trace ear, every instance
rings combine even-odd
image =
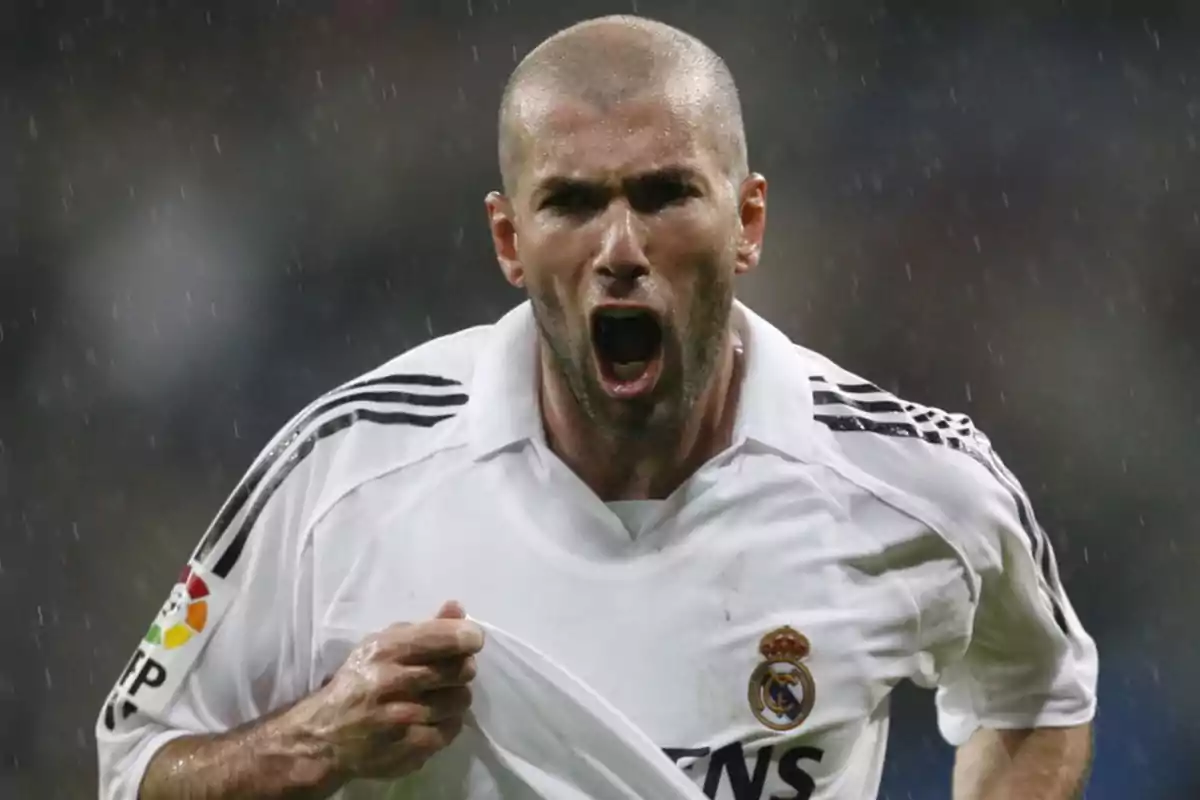
[[[743,274],[756,267],[760,259],[766,224],[767,181],[761,174],[752,173],[740,185],[739,196],[740,236],[737,249],[736,268],[737,274]]]
[[[507,281],[513,286],[519,288],[524,288],[524,272],[518,254],[518,241],[511,201],[499,192],[492,192],[487,195],[485,202],[494,249],[501,269]]]

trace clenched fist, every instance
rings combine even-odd
[[[474,656],[484,644],[483,630],[468,620],[459,604],[450,601],[443,606],[435,619],[414,624],[398,623],[364,639],[325,685],[303,702],[305,725],[328,749],[341,782],[359,778],[383,779],[400,777],[416,771],[434,754],[448,745],[459,733],[471,701],[469,685],[476,671]]]

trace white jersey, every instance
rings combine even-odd
[[[800,346],[739,303],[734,311],[747,358],[732,443],[666,500],[605,505],[546,445],[537,396],[536,327],[527,303],[495,323],[434,340],[321,398],[294,419],[257,460],[221,511],[105,705],[97,725],[101,797],[131,800],[153,752],[180,734],[226,730],[290,703],[321,685],[362,637],[396,622],[426,620],[449,598],[544,656],[658,750],[650,756],[688,776],[698,795],[735,800],[778,798],[860,800],[877,795],[887,739],[889,693],[902,678],[935,687],[939,725],[948,742],[961,745],[977,729],[1075,725],[1093,718],[1097,653],[1062,590],[1052,550],[1016,480],[967,418],[900,400]],[[487,646],[479,664],[491,721],[471,728],[417,774],[393,786],[350,786],[345,797],[520,798],[539,796],[494,758],[518,737],[556,723],[570,751],[570,726],[539,702],[503,702],[505,676],[487,676]],[[604,770],[621,777],[621,751],[613,746]]]

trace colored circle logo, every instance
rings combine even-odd
[[[170,595],[145,637],[145,643],[161,646],[168,650],[180,647],[205,628],[208,614],[208,604],[205,599],[209,594],[209,589],[201,578],[193,573],[190,567],[185,568]]]

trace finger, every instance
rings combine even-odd
[[[447,688],[423,695],[418,701],[400,701],[388,703],[380,709],[379,714],[384,724],[393,730],[418,725],[429,726],[461,716],[469,709],[471,702],[471,691],[465,687]]]
[[[465,611],[461,605],[456,600],[451,600],[444,603],[436,615],[436,618],[443,619],[465,619],[466,615]]]
[[[405,740],[405,744],[414,751],[425,754],[432,754],[448,746],[458,735],[461,731],[464,723],[463,718],[459,716],[444,720],[432,725],[415,725],[409,728]]]
[[[427,710],[429,722],[438,723],[460,717],[470,708],[472,700],[472,692],[468,687],[460,686],[430,692],[424,696],[424,706]]]
[[[484,637],[483,632],[474,622],[458,619],[436,619],[405,627],[394,627],[386,630],[380,644],[380,655],[393,661],[405,664],[423,664],[446,659],[472,655],[482,649]]]
[[[474,657],[446,660],[424,665],[402,665],[394,672],[389,672],[386,685],[383,689],[383,697],[416,699],[425,694],[442,689],[467,686],[474,678],[476,673],[476,663]]]

